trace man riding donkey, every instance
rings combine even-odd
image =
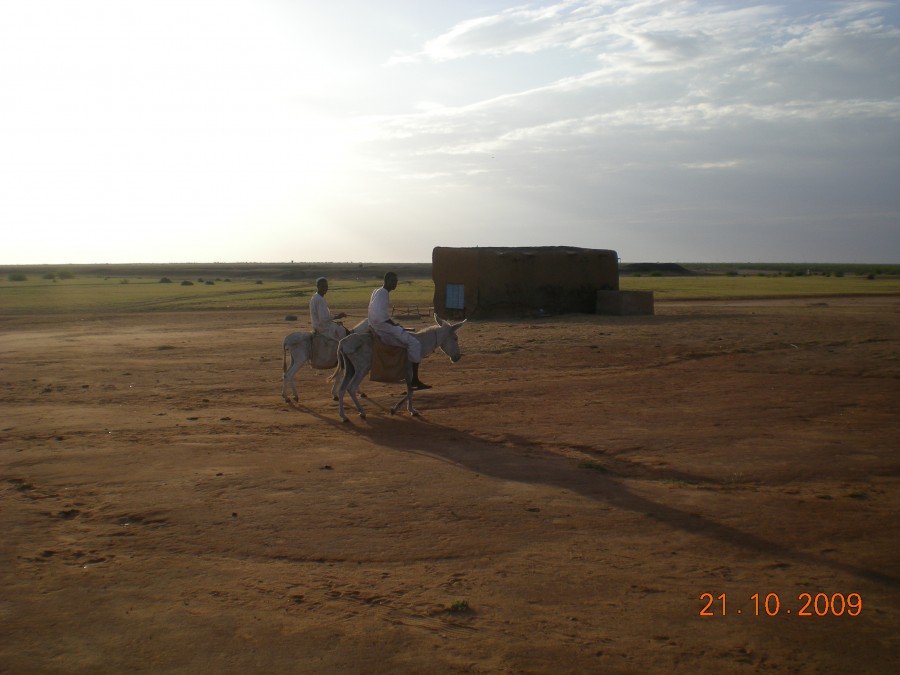
[[[346,314],[342,312],[332,316],[324,296],[328,291],[329,286],[326,277],[319,277],[316,281],[317,292],[311,297],[309,305],[311,325],[315,332],[327,338],[336,342],[346,335],[346,331],[341,324],[336,323],[339,319],[346,318]]]
[[[324,297],[328,290],[328,280],[324,277],[319,277],[316,281],[317,292],[311,297],[309,305],[312,332],[292,332],[283,339],[283,369],[282,396],[285,402],[289,402],[288,388],[292,392],[294,401],[299,400],[294,378],[302,365],[308,362],[315,369],[333,369],[337,362],[338,341],[352,332],[363,333],[368,332],[368,323],[365,319],[350,330],[337,321],[348,316],[342,312],[332,316]],[[337,382],[332,388],[332,396],[337,397]],[[290,355],[290,367],[287,363]]]
[[[393,346],[406,348],[408,357],[413,369],[413,379],[411,383],[411,388],[417,390],[431,389],[431,386],[423,383],[418,376],[420,362],[422,357],[421,348],[421,343],[410,334],[409,330],[394,322],[390,317],[390,302],[389,293],[397,288],[398,279],[395,272],[387,272],[384,277],[383,286],[374,290],[371,296],[368,308],[368,320],[369,326],[383,343]]]

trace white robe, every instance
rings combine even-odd
[[[381,287],[372,292],[368,309],[368,321],[371,328],[385,344],[406,347],[409,359],[412,363],[419,363],[421,359],[421,343],[402,327],[390,323],[390,303],[389,292],[385,287]]]
[[[337,341],[341,339],[342,335],[340,328],[334,321],[324,297],[317,292],[312,297],[310,301],[310,318],[313,330],[329,338]]]

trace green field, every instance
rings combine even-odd
[[[270,309],[303,316],[308,310],[309,298],[315,291],[314,283],[275,281],[195,281],[187,287],[180,282],[160,283],[159,279],[133,278],[77,278],[55,281],[41,279],[16,282],[0,281],[0,314],[45,314],[79,312],[109,313],[132,312]],[[372,290],[380,284],[376,280],[356,281],[332,279],[328,296],[329,304],[335,308],[365,307]],[[434,284],[429,280],[402,281],[391,296],[395,306],[410,304],[430,307]]]
[[[1,268],[4,277],[0,278],[0,315],[80,313],[124,313],[131,312],[269,309],[304,316],[310,295],[315,292],[314,280],[320,273],[330,276],[329,304],[337,311],[365,307],[372,290],[377,287],[386,268],[399,269],[401,281],[391,298],[395,307],[417,305],[423,313],[432,305],[433,291],[429,264],[392,265],[386,264],[290,264],[276,265],[134,265],[52,268],[41,266],[25,268]],[[699,299],[716,299],[891,294],[900,294],[900,275],[879,275],[864,269],[848,275],[823,272],[807,275],[794,272],[721,273],[690,276],[621,276],[621,290],[653,290],[656,301]],[[171,283],[161,283],[162,278],[170,279]]]
[[[640,290],[653,291],[655,301],[694,299],[773,298],[784,297],[891,294],[900,294],[900,277],[877,277],[870,279],[866,276],[791,276],[742,276],[620,277],[620,290]]]

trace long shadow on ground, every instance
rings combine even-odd
[[[540,444],[516,435],[506,435],[496,441],[489,441],[458,429],[429,422],[424,417],[412,418],[405,415],[387,418],[376,415],[341,426],[346,432],[395,451],[419,454],[455,464],[477,473],[502,480],[544,485],[571,490],[589,498],[605,502],[614,507],[652,518],[669,527],[749,551],[760,556],[775,556],[795,562],[826,567],[892,588],[900,588],[900,578],[894,576],[798,551],[778,542],[646,498],[632,492],[621,480],[626,478],[717,485],[722,485],[706,477],[668,469],[657,469],[593,451],[600,460],[588,467],[574,459],[535,450]]]

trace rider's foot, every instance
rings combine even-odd
[[[418,375],[419,371],[419,363],[414,362],[412,365],[412,379],[411,386],[413,390],[421,390],[430,389],[432,386],[424,384],[420,379]]]

